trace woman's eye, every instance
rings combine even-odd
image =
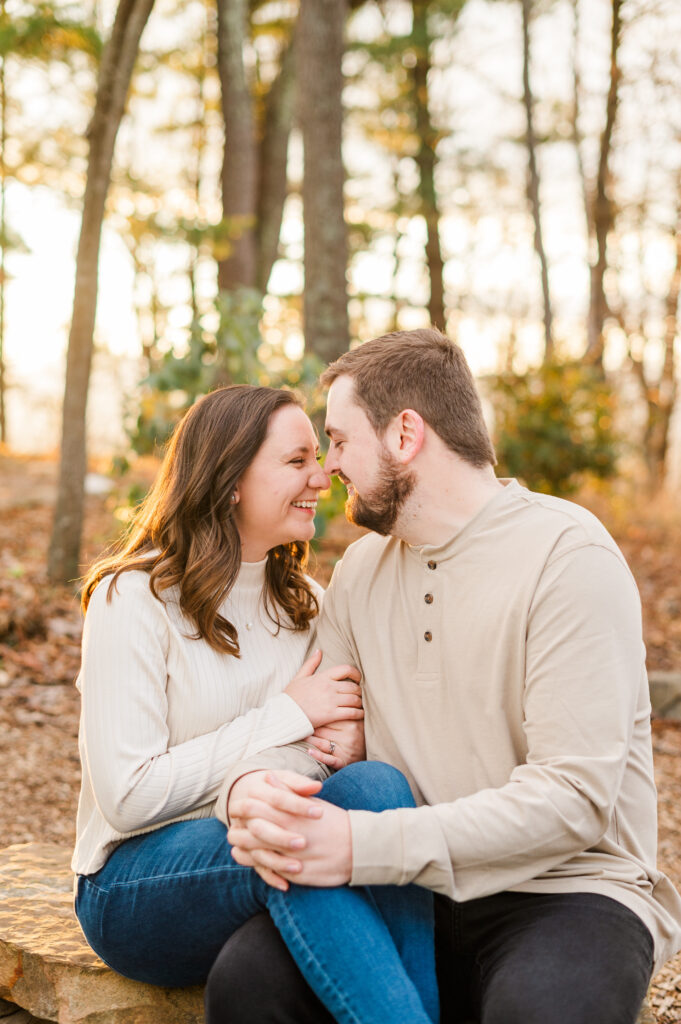
[[[304,459],[300,458],[296,458],[296,459],[291,460],[291,464],[296,464],[303,465],[304,463]]]

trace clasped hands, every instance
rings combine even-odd
[[[227,837],[232,847],[232,856],[240,865],[253,867],[268,884],[283,891],[289,888],[289,882],[320,887],[342,885],[350,880],[352,863],[350,826],[348,813],[316,797],[322,783],[291,771],[259,771],[244,775],[232,786],[228,803],[228,816],[231,823]],[[360,685],[361,675],[355,666],[337,665],[318,672],[323,653],[318,649],[304,664],[285,691],[306,713],[315,731],[308,739],[308,754],[335,771],[364,757],[363,711]]]
[[[227,836],[234,860],[241,865],[253,867],[266,883],[282,891],[287,891],[290,882],[317,887],[339,886],[350,881],[352,868],[351,832],[348,812],[315,796],[322,783],[290,771],[258,771],[243,776],[233,785],[229,799],[228,812],[231,824]]]

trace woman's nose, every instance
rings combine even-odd
[[[331,486],[331,477],[321,465],[317,465],[310,479],[310,486],[314,487],[315,489],[326,490]]]

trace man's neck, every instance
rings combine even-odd
[[[503,486],[496,477],[492,466],[475,467],[455,456],[451,459],[439,460],[434,465],[426,466],[419,476],[418,483],[405,505],[392,531],[392,535],[412,545],[436,545],[443,544],[466,526],[488,502],[495,497]]]

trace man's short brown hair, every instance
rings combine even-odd
[[[460,348],[435,328],[394,332],[367,342],[344,354],[327,368],[321,376],[322,384],[329,386],[340,375],[353,378],[356,401],[363,408],[379,437],[384,433],[392,419],[404,409],[410,408],[418,412],[449,448],[475,467],[497,464],[494,449],[483,418],[481,404],[470,369]]]

